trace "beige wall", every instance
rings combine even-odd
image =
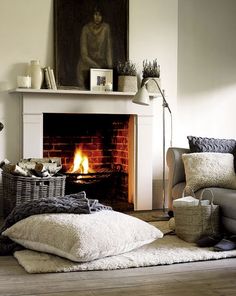
[[[1,43],[0,50],[0,120],[6,125],[0,136],[0,159],[7,158],[14,162],[18,160],[21,155],[21,148],[19,144],[20,138],[20,100],[8,94],[9,89],[16,87],[16,76],[25,74],[27,63],[33,59],[39,59],[43,65],[48,64],[52,64],[52,50],[53,46],[52,41],[53,36],[52,33],[52,1],[48,0],[0,0],[0,41]]]
[[[193,135],[215,137],[236,138],[235,120],[236,94],[236,40],[235,36],[236,28],[236,0],[130,0],[130,13],[129,46],[130,58],[138,64],[140,73],[143,59],[152,59],[157,57],[161,66],[162,87],[166,90],[167,99],[173,112],[174,134],[173,146],[187,146],[186,135]],[[0,114],[0,120],[6,126],[0,134],[0,160],[7,158],[15,163],[21,156],[21,146],[19,145],[21,137],[20,116],[20,100],[8,94],[8,90],[16,86],[16,76],[25,72],[26,63],[33,59],[39,59],[42,65],[53,65],[53,0],[0,0]],[[155,100],[157,114],[154,119],[156,127],[153,132],[154,139],[153,154],[154,192],[154,207],[161,205],[161,197],[159,188],[162,170],[162,126],[161,99]],[[168,115],[167,116],[167,147],[170,139]]]
[[[165,89],[168,102],[175,115],[177,96],[177,44],[178,28],[177,24],[178,20],[178,1],[174,0],[150,0],[146,1],[138,0],[130,0],[130,57],[134,60],[141,66],[144,59],[149,59],[158,58],[161,68],[161,86]],[[154,138],[153,151],[153,208],[162,208],[162,121],[162,99],[155,99],[156,115],[154,119],[153,140]],[[168,147],[170,142],[170,122],[168,114],[166,114],[166,129],[167,133],[166,140],[166,147]]]
[[[1,40],[0,53],[0,121],[4,123],[5,127],[0,136],[0,160],[6,158],[13,162],[18,161],[21,156],[21,134],[20,117],[21,116],[20,99],[8,94],[8,90],[16,87],[16,76],[25,73],[26,66],[29,61],[33,59],[39,59],[42,66],[47,65],[53,66],[53,0],[0,0],[0,36]],[[170,103],[174,108],[176,104],[177,82],[177,0],[130,0],[130,13],[129,20],[130,24],[129,35],[129,48],[130,58],[137,63],[140,73],[143,59],[152,59],[157,58],[161,66],[162,85],[165,89]],[[155,179],[161,178],[161,117],[161,100],[156,100],[157,114],[155,121],[156,127],[154,133],[155,139],[153,149],[154,153],[153,157],[154,185],[156,192]],[[154,205],[157,205],[157,194],[155,191],[154,196]]]
[[[186,136],[190,135],[225,138],[236,138],[235,118],[236,102],[236,40],[235,36],[236,28],[236,0],[179,0],[178,61],[178,99],[177,104],[178,108],[177,119],[177,133],[175,139],[176,145],[187,146]]]
[[[236,138],[235,120],[236,94],[236,40],[235,36],[236,28],[236,0],[130,0],[130,15],[129,46],[130,58],[138,64],[140,72],[143,59],[152,59],[157,57],[161,66],[162,87],[166,90],[167,99],[173,112],[174,134],[173,146],[187,146],[186,135],[193,135],[215,137]],[[21,156],[21,146],[19,145],[21,137],[20,118],[20,100],[8,94],[8,90],[16,86],[16,76],[25,72],[26,63],[33,59],[39,59],[42,65],[53,65],[53,0],[0,0],[0,114],[0,119],[6,127],[0,134],[0,160],[7,158],[15,163]],[[154,139],[153,154],[154,192],[154,207],[161,205],[161,197],[159,188],[162,170],[162,128],[161,99],[155,100],[157,114],[154,119],[156,127],[153,132]],[[167,114],[167,147],[169,143],[169,123]]]

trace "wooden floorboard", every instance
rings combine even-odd
[[[95,271],[60,273],[36,274],[28,274],[18,263],[12,256],[7,257],[0,257],[0,295],[9,296],[33,295],[52,296],[99,295],[136,295],[134,296],[144,295],[148,296],[159,295],[167,296],[172,295],[192,296],[199,295],[236,295],[236,258],[201,262],[187,263],[153,267],[137,268],[109,271]]]
[[[236,258],[198,262],[177,264],[139,268],[134,268],[110,271],[95,271],[41,274],[28,274],[18,263],[14,257],[10,256],[6,257],[0,257],[0,296],[105,296],[171,296],[225,296],[236,296]],[[157,211],[143,212],[130,214],[140,217],[144,220],[150,221],[163,214]]]

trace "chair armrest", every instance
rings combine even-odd
[[[181,182],[185,182],[185,176],[184,165],[182,159],[182,154],[186,153],[190,153],[190,149],[184,148],[183,148],[172,147],[168,148],[166,157],[169,170],[168,177],[168,192],[169,200],[172,200],[172,188],[177,184]]]

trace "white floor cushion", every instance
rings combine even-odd
[[[54,254],[74,261],[81,262],[90,261],[96,259],[119,254],[124,253],[149,243],[159,238],[163,238],[163,233],[155,227],[137,218],[121,213],[114,211],[102,211],[92,214],[43,214],[31,216],[18,222],[3,232],[3,235],[7,236],[11,239],[27,248],[38,251]]]

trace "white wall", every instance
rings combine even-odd
[[[179,8],[178,65],[178,126],[175,141],[176,145],[188,147],[186,136],[191,135],[224,138],[236,138],[235,118],[236,100],[236,40],[235,36],[236,32],[236,0],[179,0]]]
[[[19,143],[20,139],[20,101],[7,93],[9,89],[16,87],[16,79],[17,75],[24,75],[26,70],[27,63],[33,59],[39,59],[42,65],[48,64],[52,64],[53,60],[53,41],[52,25],[53,21],[52,16],[52,0],[0,0],[0,43],[1,41],[0,51],[0,120],[6,126],[0,135],[0,159],[7,158],[13,162],[17,161],[21,155],[21,151]]]
[[[47,65],[53,66],[53,0],[0,0],[0,38],[1,42],[0,51],[0,120],[5,126],[4,130],[0,133],[0,160],[6,158],[13,162],[18,161],[21,156],[21,142],[20,109],[20,101],[15,97],[8,94],[8,90],[16,86],[16,77],[25,73],[27,64],[31,59],[39,59],[42,66]],[[136,62],[141,72],[142,62],[145,59],[152,60],[157,58],[161,66],[161,71],[162,87],[165,88],[169,103],[173,110],[176,108],[177,79],[177,18],[178,0],[130,0],[129,54],[131,59]],[[154,193],[154,206],[157,207],[157,185],[156,178],[161,179],[162,132],[161,123],[161,99],[155,101],[157,109],[157,116],[155,119],[156,128],[153,133],[155,138],[153,150]]]
[[[177,59],[178,13],[178,0],[130,0],[130,58],[137,62],[142,68],[142,61],[145,59],[152,60],[157,57],[161,67],[161,85],[165,90],[168,102],[174,115],[176,113],[177,89]],[[155,127],[153,131],[153,137],[154,141],[153,150],[153,174],[154,178],[153,183],[153,208],[162,208],[162,127],[162,99],[158,97],[155,101],[156,110]],[[166,141],[166,147],[169,147],[170,139],[170,117],[166,111],[166,128],[167,132]]]
[[[167,99],[173,112],[174,126],[174,138],[173,145],[187,147],[186,135],[192,135],[213,137],[236,138],[235,118],[236,96],[236,40],[235,36],[236,28],[236,0],[130,0],[130,14],[129,47],[130,59],[134,60],[140,67],[140,72],[143,59],[152,59],[157,58],[161,66],[162,87],[166,90]],[[7,158],[15,163],[21,156],[21,147],[19,143],[21,138],[20,119],[20,100],[8,94],[8,90],[16,86],[16,76],[24,73],[27,63],[33,59],[39,59],[42,65],[53,65],[53,0],[0,0],[0,98],[0,120],[6,126],[0,134],[0,160]],[[153,154],[154,189],[154,207],[159,206],[161,202],[159,191],[162,168],[162,127],[161,100],[154,100],[157,108],[157,115],[155,119],[156,128],[153,132],[154,139]],[[167,113],[167,147],[169,143],[169,126]]]
[[[20,99],[8,94],[8,90],[16,87],[16,79],[17,75],[24,75],[27,67],[27,63],[34,59],[39,59],[42,65],[52,65],[53,61],[53,8],[51,0],[0,0],[0,91],[0,120],[5,126],[0,135],[0,161],[6,158],[13,162],[17,162],[21,156],[21,129],[20,122],[21,110]],[[0,197],[0,217],[2,212],[2,202]]]

